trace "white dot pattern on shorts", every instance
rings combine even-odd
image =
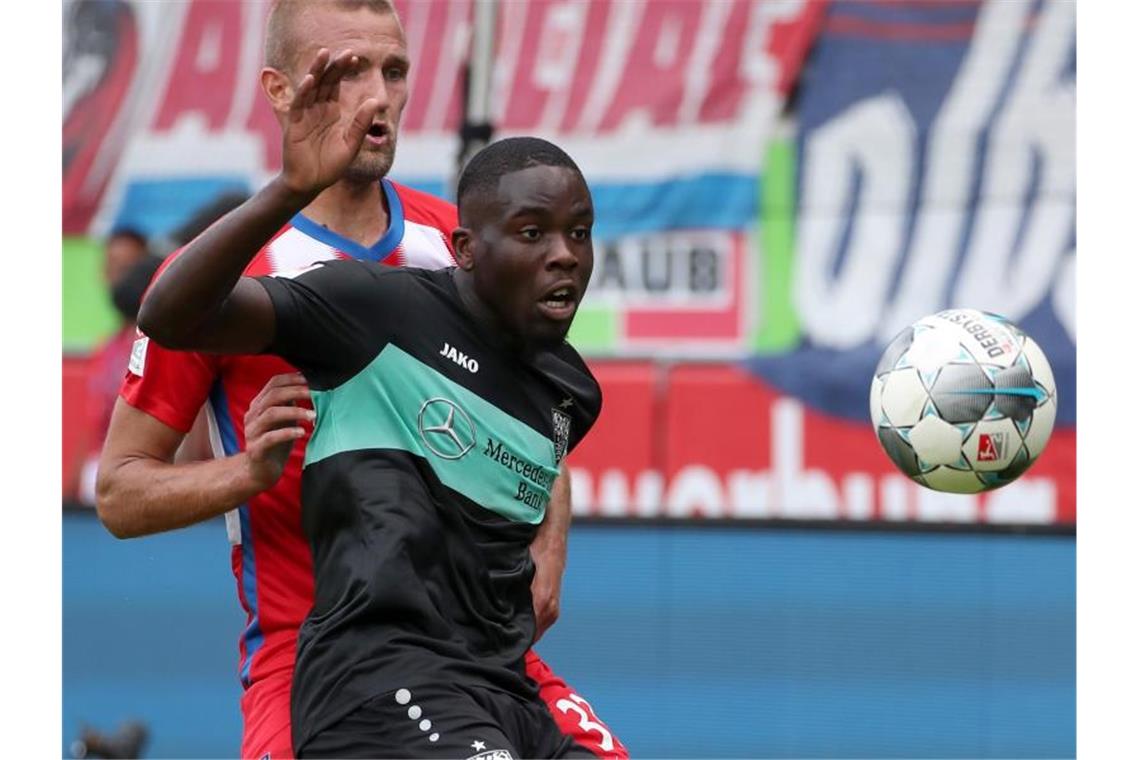
[[[409,690],[401,687],[396,693],[395,698],[398,704],[404,705],[411,701],[411,694]]]
[[[429,736],[429,741],[432,742],[437,742],[439,738],[439,734],[438,733],[434,733]]]
[[[426,732],[431,728],[431,721],[427,719],[423,719],[419,724],[420,730]]]
[[[422,712],[421,708],[417,705],[413,705],[408,708],[408,717],[414,720],[417,719],[421,716]]]

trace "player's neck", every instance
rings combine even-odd
[[[366,247],[372,246],[386,233],[389,222],[389,212],[380,181],[375,181],[364,184],[349,183],[341,181],[327,188],[303,210],[303,214],[312,221],[320,224],[338,234]]]
[[[457,267],[451,270],[452,278],[462,306],[471,316],[474,323],[486,341],[507,353],[512,353],[524,359],[537,351],[539,347],[531,345],[522,338],[508,329],[492,308],[481,299],[475,289],[471,273]]]

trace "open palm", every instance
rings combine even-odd
[[[357,153],[380,105],[379,99],[370,98],[361,103],[349,120],[343,118],[343,106],[339,100],[341,79],[359,64],[358,58],[350,51],[344,51],[332,59],[327,49],[321,49],[294,94],[284,126],[283,147],[283,174],[288,186],[298,192],[316,193],[338,181]]]

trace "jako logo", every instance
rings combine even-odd
[[[449,359],[473,373],[477,373],[479,369],[479,364],[477,360],[459,351],[448,343],[445,342],[439,354]]]

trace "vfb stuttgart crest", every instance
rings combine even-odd
[[[552,408],[553,432],[553,437],[555,449],[555,465],[559,464],[567,452],[570,432],[571,420],[570,416],[564,412],[556,408]]]

